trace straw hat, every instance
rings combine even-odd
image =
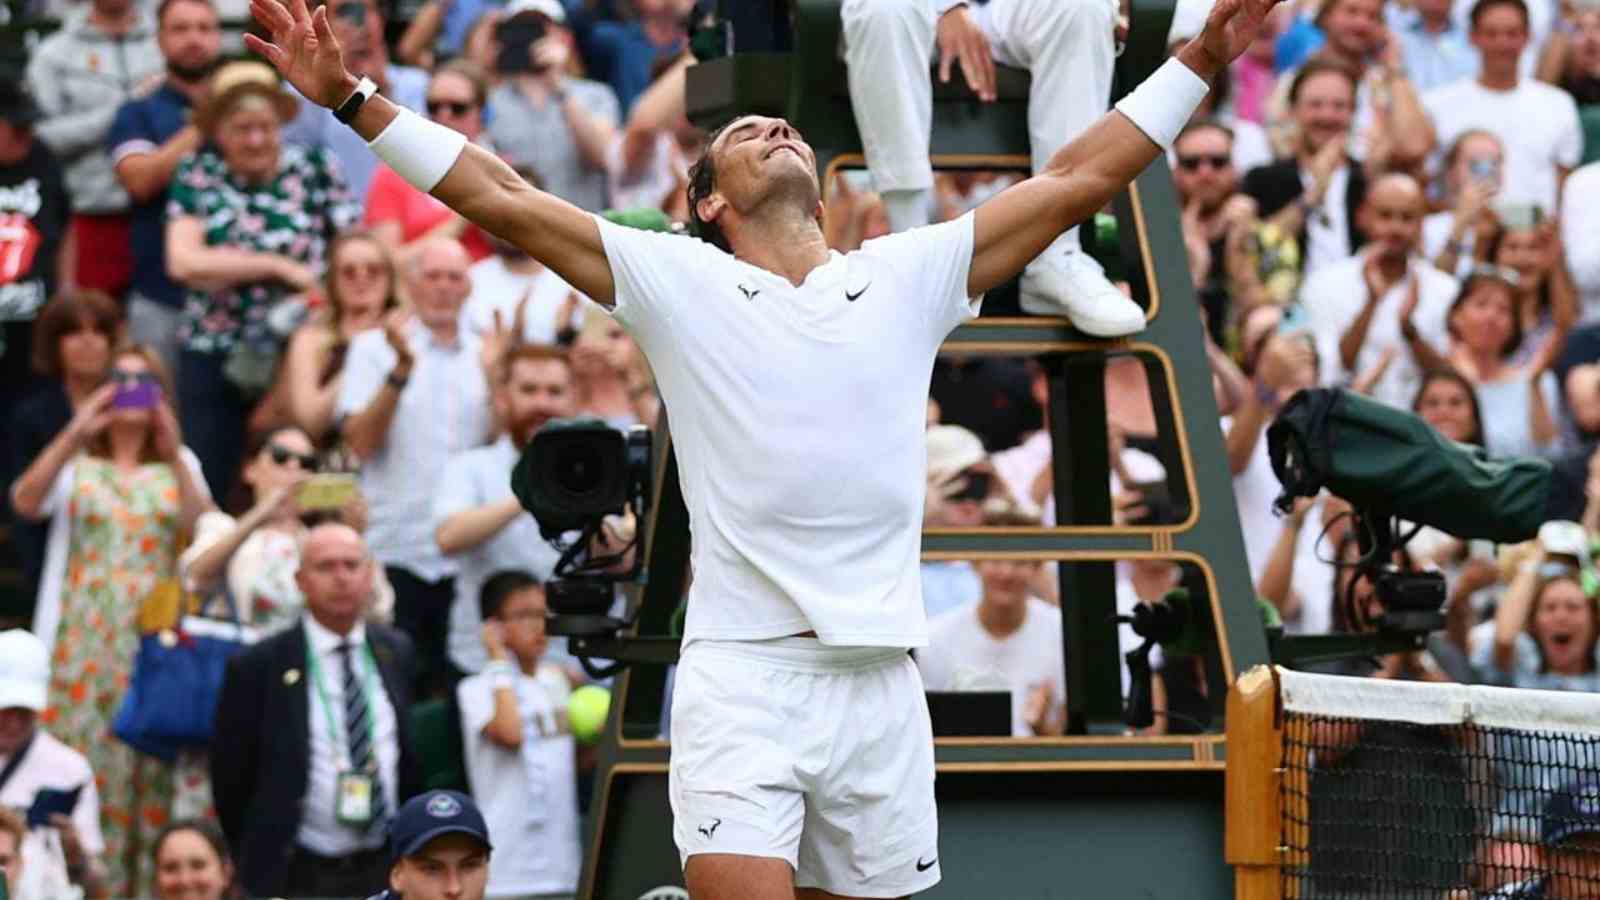
[[[281,121],[286,122],[294,118],[299,108],[299,100],[284,90],[275,71],[268,64],[252,61],[239,61],[225,64],[216,70],[212,77],[207,101],[195,111],[194,121],[203,133],[211,134],[219,120],[227,113],[246,95],[253,94],[265,97],[275,106]]]

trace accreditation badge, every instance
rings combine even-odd
[[[374,815],[374,792],[377,788],[375,779],[370,773],[346,771],[338,774],[336,784],[336,803],[335,818],[342,825],[359,830],[364,830],[372,824]]]

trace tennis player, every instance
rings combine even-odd
[[[927,642],[918,568],[925,481],[924,418],[932,367],[942,340],[975,316],[982,293],[1014,276],[1061,233],[1099,210],[1170,145],[1207,91],[1207,82],[1251,42],[1275,0],[1218,0],[1202,34],[1034,175],[956,220],[878,239],[847,255],[830,252],[823,239],[819,182],[812,150],[787,121],[750,114],[715,132],[692,171],[688,192],[693,222],[704,240],[620,228],[526,184],[501,160],[452,131],[377,96],[373,81],[347,72],[323,5],[310,13],[304,0],[252,0],[252,13],[271,36],[246,40],[307,98],[333,109],[398,173],[483,228],[523,249],[612,313],[631,332],[651,363],[671,418],[680,476],[692,526],[694,578],[672,711],[670,796],[687,885],[695,900],[903,897],[934,885],[940,877],[931,732],[922,685],[906,650]]]

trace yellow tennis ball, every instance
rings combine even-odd
[[[597,743],[604,731],[609,710],[610,691],[598,685],[585,685],[573,691],[568,702],[568,719],[573,734],[580,743]]]

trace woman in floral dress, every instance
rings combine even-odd
[[[196,124],[207,137],[209,146],[177,165],[169,192],[166,253],[169,271],[187,288],[180,324],[180,406],[185,433],[199,457],[213,493],[224,498],[238,475],[248,438],[246,422],[272,382],[282,345],[298,322],[297,303],[285,303],[311,289],[321,274],[330,242],[358,219],[360,212],[328,152],[281,142],[281,126],[294,115],[298,101],[283,91],[272,68],[258,62],[234,62],[221,67],[213,77],[208,100],[196,113]]]
[[[137,896],[146,892],[152,839],[168,819],[176,789],[174,767],[142,755],[114,738],[110,727],[129,684],[140,637],[137,621],[140,603],[163,579],[175,576],[178,538],[211,503],[195,458],[183,445],[178,423],[166,398],[171,396],[170,381],[153,350],[136,346],[118,351],[112,360],[111,381],[87,398],[68,425],[31,464],[11,490],[15,510],[34,519],[53,518],[46,567],[34,619],[35,631],[52,651],[52,678],[45,722],[54,736],[88,757],[100,795],[110,896]],[[118,391],[136,386],[159,388],[153,405],[113,403]]]

